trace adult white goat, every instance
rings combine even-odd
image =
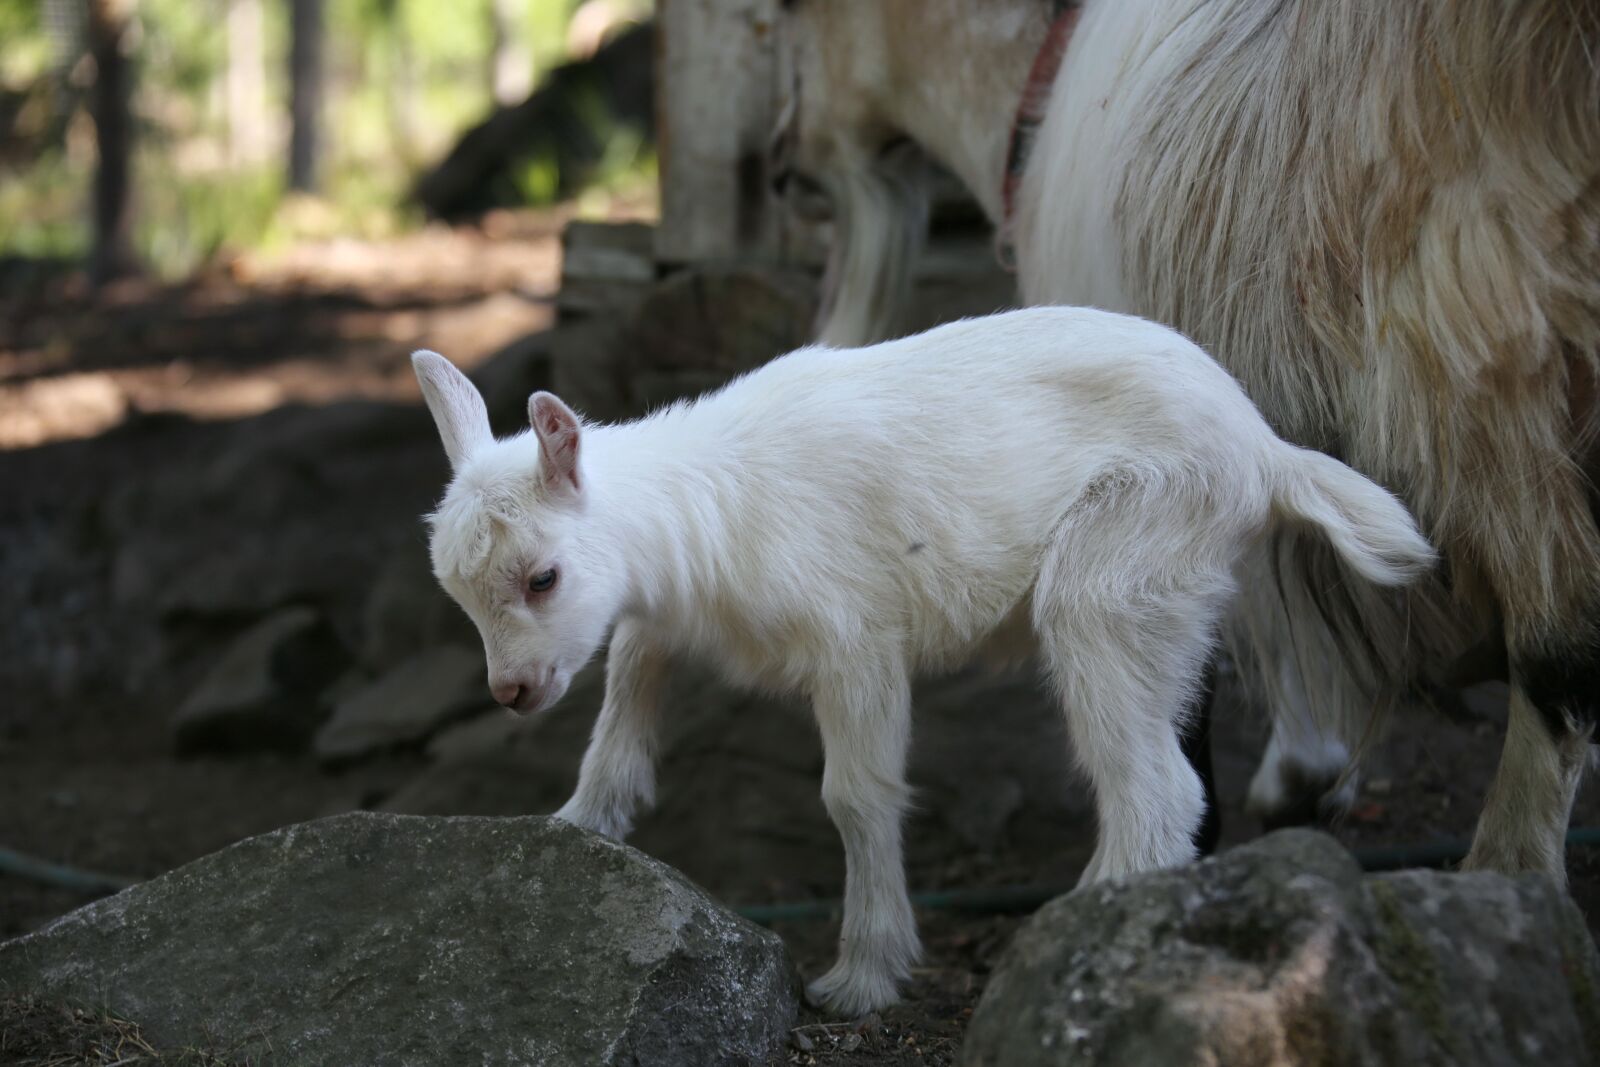
[[[1259,810],[1289,805],[1295,779],[1327,786],[1369,716],[1422,674],[1438,678],[1467,648],[1485,638],[1505,646],[1513,685],[1507,742],[1466,864],[1509,871],[1538,869],[1564,879],[1563,835],[1600,703],[1600,536],[1594,515],[1600,344],[1600,5],[1590,0],[1087,0],[1082,5],[1026,0],[787,0],[783,34],[793,87],[776,144],[791,171],[829,193],[837,208],[834,289],[821,339],[849,345],[892,334],[923,223],[922,205],[886,149],[911,137],[958,174],[1014,245],[1024,302],[1091,304],[1171,323],[1214,354],[1286,438],[1337,456],[1402,494],[1447,560],[1438,578],[1407,597],[1378,596],[1315,545],[1286,532],[1246,589],[1240,659],[1276,703],[1274,735],[1251,794]],[[1070,33],[1058,74],[1048,65]]]
[[[862,350],[805,349],[780,358],[709,396],[621,426],[586,426],[550,393],[530,398],[531,433],[495,442],[477,390],[442,356],[418,352],[413,362],[455,474],[431,522],[434,573],[480,629],[495,699],[523,713],[548,708],[612,629],[605,699],[565,820],[620,838],[653,792],[657,704],[671,654],[705,656],[736,682],[803,694],[811,699],[825,750],[822,797],[842,836],[848,861],[840,960],[811,990],[832,1009],[854,1014],[890,1003],[919,951],[900,855],[912,673],[955,666],[978,652],[1041,656],[1062,696],[1073,747],[1095,790],[1100,835],[1085,881],[1189,861],[1204,808],[1200,780],[1180,752],[1179,731],[1234,588],[1234,566],[1278,522],[1310,530],[1369,580],[1391,586],[1414,578],[1434,557],[1403,507],[1386,492],[1331,458],[1280,442],[1226,372],[1178,333],[1139,319],[1093,310],[1050,307],[954,324]]]

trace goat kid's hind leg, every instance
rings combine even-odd
[[[841,1015],[854,1016],[887,1006],[898,998],[898,985],[909,977],[911,967],[920,954],[920,944],[906,887],[900,828],[910,794],[904,775],[910,731],[910,694],[907,673],[897,659],[888,657],[874,665],[853,666],[850,675],[827,679],[813,695],[825,756],[821,797],[842,838],[846,856],[846,881],[839,957],[832,969],[808,987],[808,998]]]
[[[1185,863],[1195,858],[1206,804],[1202,780],[1186,757],[1179,738],[1213,646],[1216,620],[1231,582],[1226,570],[1212,576],[1195,572],[1188,589],[1145,587],[1132,596],[1105,588],[1081,588],[1083,575],[1109,575],[1116,582],[1115,572],[1097,569],[1093,556],[1106,545],[1074,545],[1068,538],[1048,555],[1037,586],[1035,608],[1043,655],[1060,694],[1075,755],[1091,782],[1099,820],[1099,841],[1080,884]],[[1137,560],[1137,550],[1118,562],[1156,574],[1171,561]]]
[[[666,654],[635,624],[625,620],[617,625],[608,652],[604,701],[583,759],[575,794],[554,816],[620,841],[630,832],[637,809],[653,805],[659,706],[666,679]]]
[[[1152,659],[1204,657],[1208,645],[1200,640],[1185,650],[1169,649],[1152,656],[1135,652],[1143,626],[1130,620],[1107,620],[1102,615],[1100,641],[1081,631],[1071,636],[1058,631],[1050,636],[1046,658],[1059,690],[1074,751],[1092,786],[1099,822],[1097,847],[1080,880],[1083,884],[1143,871],[1179,865],[1194,860],[1206,802],[1203,783],[1180,746],[1179,732],[1193,676],[1177,671],[1164,676]]]

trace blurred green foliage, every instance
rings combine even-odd
[[[289,0],[262,0],[263,29],[257,61],[265,72],[265,104],[259,117],[266,153],[251,161],[231,151],[226,92],[229,0],[136,0],[134,35],[136,145],[134,187],[137,250],[160,276],[181,276],[221,250],[269,247],[312,231],[380,236],[418,224],[420,215],[406,204],[406,192],[418,171],[437,160],[463,130],[491,110],[492,0],[326,0],[322,197],[317,212],[298,210],[284,195]],[[81,55],[82,0],[0,0],[0,169],[0,255],[81,258],[89,244],[89,192],[95,164],[93,126],[85,107],[93,66]],[[567,60],[567,27],[581,0],[513,0],[507,7],[518,16],[508,35],[532,85],[552,67]],[[636,185],[653,177],[654,155],[637,137],[608,145],[597,185]],[[529,203],[549,202],[560,178],[547,164],[529,164],[517,184]],[[647,17],[651,0],[607,0],[612,9],[634,17]]]

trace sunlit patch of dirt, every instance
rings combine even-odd
[[[560,215],[500,216],[484,227],[432,227],[402,238],[376,242],[342,239],[303,244],[279,253],[236,257],[182,286],[161,287],[135,282],[92,298],[76,291],[72,280],[24,299],[0,300],[0,450],[100,435],[138,414],[173,413],[197,419],[238,419],[291,403],[324,404],[349,399],[413,402],[418,396],[407,358],[413,348],[435,348],[469,369],[514,340],[553,325],[553,300],[560,280]]]
[[[480,226],[459,228],[436,224],[417,233],[376,243],[350,238],[300,243],[286,250],[238,257],[228,264],[228,271],[238,283],[271,290],[315,288],[324,291],[357,290],[371,297],[381,293],[396,296],[425,293],[434,300],[446,300],[497,289],[552,296],[559,280],[561,229],[571,211],[492,213]]]
[[[14,385],[0,385],[0,448],[9,449],[34,446],[59,439],[94,436],[120,424],[128,414],[128,397],[109,374],[65,374],[51,378],[30,380]]]

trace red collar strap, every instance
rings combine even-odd
[[[1080,0],[1054,0],[1052,21],[1034,60],[1018,104],[1009,140],[1002,186],[1003,212],[999,237],[1002,246],[1009,246],[1016,198],[1038,128],[1043,122],[1053,86],[1081,9]]]

